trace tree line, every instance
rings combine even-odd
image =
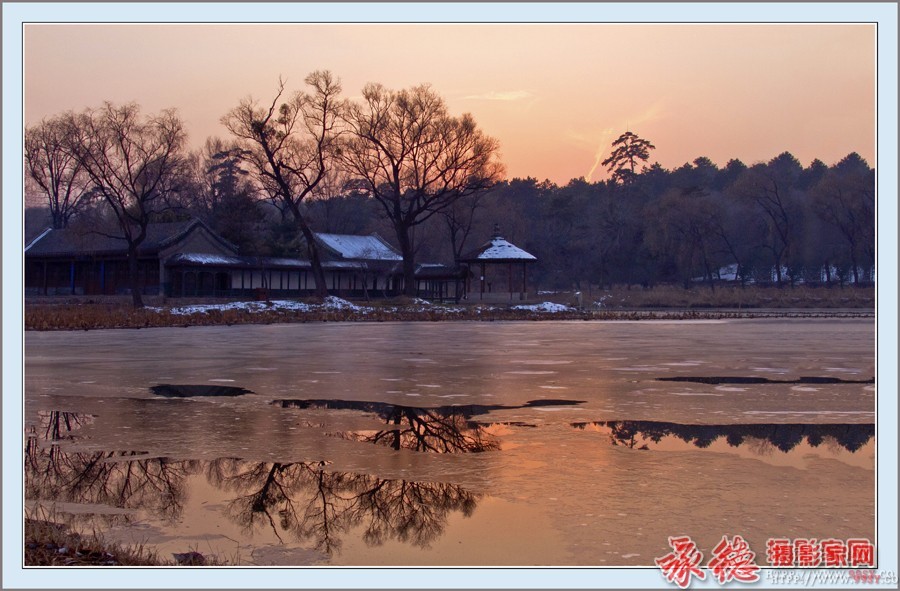
[[[632,175],[628,166],[624,177],[593,183],[577,178],[563,187],[529,178],[500,182],[484,200],[482,216],[505,221],[509,234],[541,259],[533,279],[550,288],[580,288],[587,283],[596,285],[678,283],[687,288],[702,282],[712,288],[723,278],[749,283],[791,286],[798,284],[865,284],[875,280],[875,172],[856,152],[829,166],[818,160],[805,167],[787,151],[770,160],[748,166],[734,158],[721,168],[704,156],[671,171],[655,163]]]
[[[594,184],[578,178],[563,186],[531,178],[504,180],[498,141],[483,132],[470,114],[452,115],[442,97],[427,84],[396,91],[375,83],[364,86],[360,100],[343,99],[340,81],[328,71],[316,71],[305,78],[305,88],[291,93],[280,79],[271,100],[243,99],[220,119],[230,137],[208,139],[202,149],[189,152],[184,124],[174,109],[145,115],[137,104],[112,105],[59,114],[25,129],[26,194],[45,200],[49,220],[56,229],[79,223],[92,231],[124,238],[129,256],[135,306],[143,306],[137,276],[137,253],[150,223],[198,216],[247,254],[308,256],[319,297],[328,293],[314,232],[359,233],[378,231],[402,252],[406,295],[415,295],[415,263],[426,260],[453,264],[500,224],[506,236],[539,258],[533,279],[541,286],[560,288],[590,284],[681,282],[688,287],[698,276],[713,286],[722,268],[732,266],[738,279],[793,284],[798,281],[863,282],[874,279],[874,171],[855,152],[830,167],[817,160],[805,168],[789,153],[749,166],[732,159],[721,169],[703,156],[673,171],[649,162],[653,144],[629,131],[613,142],[611,155],[604,161],[611,178]]]

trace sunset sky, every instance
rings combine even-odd
[[[219,118],[246,96],[271,100],[280,75],[286,79],[289,90],[301,89],[304,76],[315,69],[328,69],[341,78],[346,98],[358,96],[365,82],[378,82],[396,89],[429,82],[447,101],[452,113],[471,112],[483,130],[499,139],[508,177],[547,178],[561,185],[576,177],[598,180],[607,177],[601,162],[614,138],[628,129],[656,144],[650,160],[672,169],[703,155],[722,167],[731,157],[750,163],[770,159],[787,149],[806,166],[816,157],[831,165],[854,150],[875,165],[876,28],[872,24],[772,25],[746,24],[536,24],[126,25],[34,25],[24,28],[24,113],[26,125],[60,112],[102,105],[103,101],[140,103],[147,113],[177,106],[196,147],[209,136],[228,136]]]

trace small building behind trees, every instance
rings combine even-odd
[[[500,232],[499,225],[495,225],[492,238],[480,247],[461,257],[460,262],[467,264],[470,270],[467,276],[467,291],[469,298],[490,301],[504,301],[523,300],[527,298],[528,265],[537,261],[536,257],[503,238]]]

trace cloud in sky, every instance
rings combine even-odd
[[[510,91],[491,91],[479,94],[464,96],[463,100],[479,100],[502,101],[514,101],[525,100],[535,98],[534,94],[525,90],[514,90]]]

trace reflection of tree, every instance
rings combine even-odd
[[[269,526],[280,540],[284,532],[298,540],[310,540],[318,551],[330,553],[340,550],[340,536],[355,527],[363,527],[363,539],[369,545],[379,545],[390,539],[425,547],[442,534],[451,511],[471,516],[479,496],[453,484],[391,480],[369,475],[326,471],[323,463],[266,463],[227,458],[206,462],[150,458],[139,452],[106,452],[64,451],[58,442],[72,438],[75,431],[92,417],[70,413],[55,412],[39,414],[40,425],[29,429],[25,447],[25,498],[146,510],[157,517],[176,520],[182,516],[188,476],[202,472],[211,484],[235,495],[227,504],[227,515],[250,533]],[[457,415],[434,417],[404,410],[392,417],[400,442],[415,441],[418,446],[439,451],[482,450],[490,444],[465,430],[466,422]]]
[[[40,440],[57,442],[66,439],[74,438],[73,432],[93,420],[93,416],[90,415],[59,411],[39,411],[37,415],[40,423],[40,430],[35,424],[26,429],[25,455],[25,467],[27,476],[30,467],[33,473],[40,472],[39,464],[42,453],[40,446]],[[42,452],[50,459],[58,460],[59,446],[55,444]]]
[[[442,534],[450,511],[461,511],[466,518],[474,512],[478,496],[456,485],[445,483],[430,483],[377,479],[373,477],[361,477],[364,491],[357,496],[359,503],[356,512],[358,520],[366,523],[364,539],[369,545],[380,545],[387,539],[395,539],[421,547],[429,547],[431,542]]]
[[[499,449],[499,443],[493,438],[487,435],[482,426],[470,423],[465,416],[457,412],[448,412],[399,406],[394,406],[393,410],[385,420],[395,428],[379,430],[373,434],[350,434],[351,438],[372,443],[386,445],[396,450],[403,449],[440,453],[461,453],[480,452]]]
[[[611,432],[610,435],[610,440],[613,445],[623,445],[629,448],[635,448],[637,444],[637,438],[638,432],[635,426],[628,423],[623,422],[610,425]],[[645,444],[637,448],[645,450],[650,448]]]
[[[359,432],[341,432],[339,437],[389,446],[395,450],[408,449],[417,451],[441,453],[474,453],[499,449],[499,442],[487,433],[483,425],[470,420],[473,416],[490,412],[494,410],[580,404],[582,401],[562,400],[533,400],[517,406],[491,405],[471,405],[424,408],[365,401],[323,400],[277,400],[272,403],[283,408],[295,408],[349,409],[375,414],[392,427],[377,431]]]
[[[268,525],[280,540],[280,531],[291,532],[297,540],[314,538],[316,549],[327,552],[338,549],[340,545],[333,532],[342,528],[344,517],[337,508],[342,499],[340,492],[344,487],[344,473],[327,473],[315,464],[299,463],[254,463],[232,458],[211,461],[205,471],[210,484],[239,494],[228,503],[228,515],[249,533]]]
[[[268,525],[280,540],[282,531],[299,540],[312,540],[316,550],[332,553],[340,549],[340,534],[360,525],[364,526],[363,538],[369,545],[380,545],[389,538],[427,548],[442,532],[450,511],[460,511],[468,517],[474,509],[478,496],[456,485],[444,483],[431,483],[384,479],[368,475],[325,471],[320,463],[254,463],[236,459],[220,459],[209,463],[206,469],[207,477],[212,484],[238,494],[228,505],[229,516],[249,533]]]
[[[57,442],[71,437],[70,433],[91,419],[89,415],[55,412],[38,414],[42,426],[30,430],[25,447],[24,481],[26,498],[103,505],[129,509],[140,508],[149,510],[160,516],[175,520],[181,516],[185,495],[184,479],[198,468],[195,461],[173,461],[167,458],[150,458],[139,452],[102,452],[64,451]],[[50,445],[41,445],[39,432]]]
[[[874,424],[760,424],[738,425],[693,425],[648,421],[607,421],[590,423],[610,430],[610,439],[613,444],[633,448],[644,442],[638,449],[650,449],[646,442],[659,443],[663,438],[674,437],[700,448],[707,448],[720,437],[724,437],[729,446],[737,447],[752,441],[757,448],[764,441],[767,447],[789,452],[805,439],[810,446],[817,447],[825,441],[833,442],[851,453],[858,451],[874,436]],[[589,423],[574,423],[574,427],[584,430]]]

